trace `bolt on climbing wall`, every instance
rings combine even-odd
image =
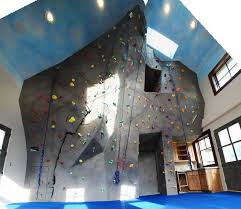
[[[31,188],[31,201],[88,201],[120,199],[126,196],[133,198],[139,196],[138,159],[139,135],[145,133],[162,133],[162,137],[164,162],[158,171],[165,174],[167,195],[177,192],[174,163],[172,157],[172,139],[176,137],[185,142],[185,138],[193,138],[200,133],[203,113],[203,102],[194,73],[179,62],[162,62],[156,58],[147,56],[144,33],[145,24],[144,15],[138,7],[131,11],[116,25],[98,39],[61,63],[28,79],[24,83],[20,99],[20,103],[25,130],[28,153],[26,184]],[[158,92],[144,92],[145,82],[152,82],[145,79],[146,63],[152,68],[161,71],[161,80]],[[192,121],[195,114],[197,114],[194,123]]]

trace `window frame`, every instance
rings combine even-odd
[[[216,75],[219,70],[225,65],[226,65],[226,64],[231,57],[227,52],[221,59],[218,63],[209,74],[208,76],[213,92],[215,97],[220,91],[221,91],[233,80],[241,73],[241,69],[232,77],[220,88],[217,91],[213,80],[214,79],[218,83]]]
[[[3,174],[3,170],[6,156],[7,154],[7,150],[9,142],[9,141],[11,134],[11,129],[1,124],[0,125],[0,129],[4,131],[5,133],[5,135],[3,141],[2,148],[0,156],[0,174]]]
[[[201,164],[201,167],[213,167],[218,165],[217,163],[217,159],[216,154],[213,143],[213,139],[212,138],[210,129],[209,129],[205,131],[194,141],[192,145],[193,145],[194,152],[196,160],[197,160],[198,164]],[[208,137],[209,138],[212,152],[213,154],[214,159],[214,163],[209,165],[204,165],[203,162],[201,152],[199,145],[199,142],[204,139]],[[199,162],[198,153],[199,152],[200,152],[200,156],[201,162]],[[199,149],[198,151],[195,145],[197,142]]]
[[[241,161],[241,160],[238,160],[234,145],[236,143],[241,142],[241,140],[240,140],[233,142],[232,143],[231,137],[229,131],[229,129],[228,128],[237,123],[239,123],[239,124],[241,128],[241,116],[231,121],[226,124],[215,130],[214,131],[215,138],[217,139],[218,144],[218,148],[221,158],[222,164],[236,163],[237,162]],[[223,147],[226,147],[231,145],[233,149],[233,150],[236,160],[234,161],[227,162],[226,163],[224,154],[223,150]],[[218,133],[224,130],[227,129],[228,135],[229,135],[230,143],[223,146],[222,147],[221,143]]]

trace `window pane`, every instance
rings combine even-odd
[[[216,90],[218,90],[220,88],[217,83],[214,75],[212,78],[212,81],[214,85]]]
[[[226,63],[227,63],[229,69],[230,69],[235,65],[237,64],[234,59],[230,58]]]
[[[205,143],[203,138],[200,142],[199,140],[199,144],[200,150],[202,150],[206,148]]]
[[[240,70],[241,68],[237,63],[230,71],[232,77],[238,73]]]
[[[225,162],[229,162],[236,161],[236,159],[232,145],[231,145],[221,148],[223,149],[224,159],[225,157]]]
[[[201,151],[201,152],[203,164],[203,166],[211,165],[215,163],[213,154],[212,149],[208,149]]]
[[[231,78],[231,76],[229,73],[227,74],[220,80],[219,81],[219,86],[221,87],[225,85]]]
[[[0,150],[2,150],[3,141],[5,136],[5,132],[6,131],[0,130]]]
[[[210,138],[209,140],[209,138],[205,138],[206,146],[207,148],[211,148]]]
[[[219,132],[218,133],[221,145],[224,146],[231,143],[229,137],[227,130],[228,129],[225,129]]]
[[[239,123],[237,123],[233,125],[228,128],[229,129],[229,133],[231,138],[232,143],[233,142],[241,140],[241,131]]]
[[[201,163],[202,162],[201,159],[200,151],[198,143],[195,143],[195,146],[197,153],[198,162]]]
[[[234,147],[236,154],[236,155],[239,161],[240,159],[241,161],[241,142],[236,142],[238,143],[234,143]]]
[[[228,74],[230,73],[228,73],[228,69],[225,64],[216,74],[217,79],[220,80]]]

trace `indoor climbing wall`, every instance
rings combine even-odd
[[[204,103],[198,85],[196,74],[178,62],[162,62],[155,57],[145,43],[145,18],[139,7],[132,10],[116,25],[98,39],[61,63],[28,79],[24,83],[20,98],[20,104],[25,131],[28,154],[26,184],[31,190],[31,201],[89,201],[121,199],[126,197],[133,198],[139,196],[138,159],[139,134],[161,133],[162,148],[159,172],[165,177],[165,186],[161,185],[163,193],[172,194],[177,193],[174,165],[172,158],[172,140],[178,140],[184,143],[200,134]],[[161,72],[155,92],[144,92],[145,86],[151,81],[145,76],[146,66]]]

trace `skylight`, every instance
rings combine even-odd
[[[2,2],[1,0],[0,15],[0,19],[20,9],[36,1],[37,0],[23,0],[19,1],[19,0],[18,1],[14,0],[3,0]]]
[[[147,35],[146,40],[147,38],[147,44],[151,47],[157,50],[166,56],[172,59],[174,56],[178,47],[178,44],[177,44],[163,35],[159,33],[153,29],[149,27],[147,29]]]

